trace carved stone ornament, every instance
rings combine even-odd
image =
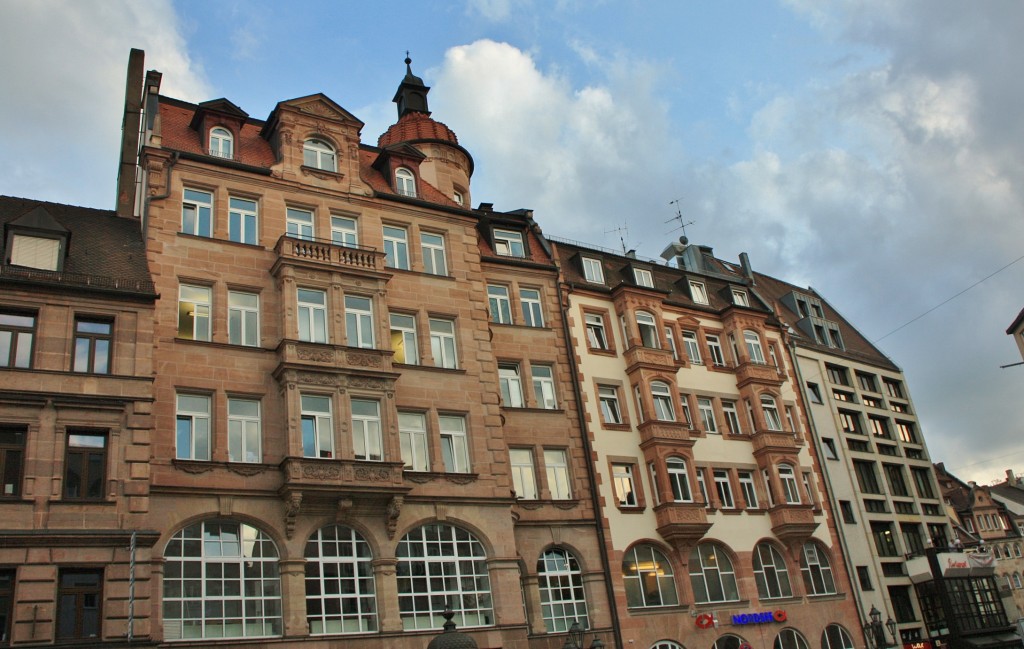
[[[578,501],[574,500],[560,500],[553,503],[555,507],[562,510],[566,510],[575,509],[578,505]]]
[[[519,501],[517,504],[522,508],[528,510],[538,510],[543,506],[541,502],[537,501]]]
[[[298,515],[301,509],[302,497],[302,492],[294,492],[289,495],[286,505],[285,514],[285,525],[287,538],[291,539],[293,535],[297,520]]]
[[[360,367],[370,367],[374,368],[381,367],[382,363],[382,357],[379,355],[354,352],[347,352],[346,355],[347,364]]]
[[[363,377],[350,377],[348,381],[348,387],[353,388],[373,390],[382,390],[385,388],[385,384],[383,380]]]
[[[302,477],[315,480],[337,480],[341,478],[341,467],[333,464],[318,464],[309,463],[302,465]]]
[[[266,465],[260,464],[233,463],[228,463],[228,469],[236,474],[249,477],[265,472],[268,468]]]
[[[177,466],[184,471],[191,474],[202,474],[213,470],[214,468],[213,463],[205,462],[177,461]]]
[[[335,357],[334,349],[321,349],[306,347],[298,347],[296,351],[296,356],[299,360],[310,361],[320,363],[330,363],[334,361]]]
[[[303,165],[300,168],[301,173],[306,176],[312,176],[322,180],[331,180],[339,182],[343,179],[344,174],[336,172],[331,172],[312,168]]]
[[[398,521],[404,501],[404,496],[396,495],[388,502],[386,513],[386,521],[387,533],[389,540],[393,540],[396,532]]]
[[[370,481],[375,482],[390,481],[392,476],[389,468],[381,467],[368,467],[358,466],[354,468],[354,479],[362,481]]]
[[[446,473],[445,478],[447,481],[455,484],[462,485],[468,484],[476,480],[476,474],[464,474]]]
[[[327,374],[309,373],[301,373],[296,376],[296,381],[303,384],[312,385],[330,386],[332,387],[337,386],[338,382],[336,377]]]
[[[411,472],[406,472],[404,475],[405,479],[418,484],[424,484],[432,481],[438,476],[433,473]]]
[[[336,522],[344,522],[352,512],[353,505],[353,501],[348,498],[342,498],[337,501]]]

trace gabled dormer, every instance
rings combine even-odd
[[[20,217],[6,224],[4,229],[5,245],[4,263],[11,265],[59,272],[63,270],[64,262],[68,254],[71,232],[57,221],[43,206],[38,206]]]
[[[238,150],[242,128],[249,116],[246,112],[225,98],[199,103],[189,127],[198,133],[204,152],[215,157],[232,160],[240,158]]]
[[[422,197],[423,193],[421,185],[420,166],[426,156],[415,147],[409,144],[402,143],[384,147],[373,162],[372,166],[385,177],[393,193],[410,198]]]

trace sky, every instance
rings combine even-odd
[[[0,0],[0,193],[113,210],[128,49],[146,50],[146,68],[163,72],[162,94],[194,102],[226,97],[256,118],[266,118],[277,102],[321,91],[365,122],[363,141],[372,144],[397,117],[392,99],[410,50],[413,70],[429,85],[432,116],[452,128],[475,159],[472,198],[504,211],[530,207],[545,233],[654,258],[680,234],[677,207],[690,241],[710,245],[721,259],[734,260],[747,251],[754,269],[816,290],[904,370],[932,457],[963,479],[987,483],[1024,468],[1023,366],[999,368],[1022,359],[1005,330],[1024,305],[1024,88],[1018,69],[1024,58],[1024,3],[1008,0],[967,3],[960,0],[792,0],[766,1],[714,0],[478,0],[375,3],[171,0]]]

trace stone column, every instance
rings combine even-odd
[[[309,630],[305,615],[306,611],[305,596],[305,559],[283,559],[278,562],[280,572],[282,597],[283,633],[286,637],[302,636],[309,636]]]

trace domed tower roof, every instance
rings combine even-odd
[[[384,147],[403,142],[429,140],[449,142],[458,145],[457,135],[447,126],[432,119],[428,108],[427,95],[430,89],[423,83],[422,79],[411,72],[411,60],[407,54],[405,61],[407,71],[393,99],[398,109],[398,122],[392,125],[378,140],[378,146]]]

